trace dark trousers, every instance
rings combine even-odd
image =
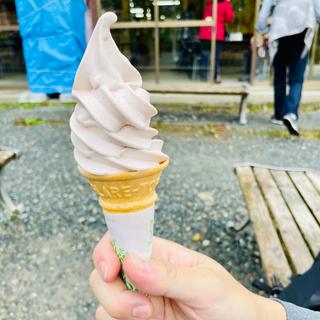
[[[252,53],[252,51],[250,47],[248,46],[249,47],[244,50],[244,67],[243,74],[246,75],[250,75],[251,69]]]
[[[200,77],[203,81],[208,79],[208,73],[210,66],[211,41],[209,40],[201,40],[201,48],[200,69]],[[223,43],[223,41],[216,40],[215,65],[215,71],[214,78],[216,81],[220,72],[220,57],[222,49]]]
[[[305,45],[304,43],[305,31],[302,33],[285,37],[279,39],[278,51],[275,57],[273,65],[274,67],[274,95],[275,119],[281,119],[288,113],[295,113],[298,117],[298,111],[301,99],[304,77],[308,58],[306,56],[302,58],[301,57]],[[288,77],[289,91],[287,95],[287,71],[288,73]]]

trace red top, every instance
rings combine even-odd
[[[224,41],[225,37],[225,24],[230,23],[232,23],[234,19],[234,13],[230,0],[224,0],[226,1],[218,2],[217,7],[217,25],[216,40]],[[200,27],[199,38],[199,39],[204,40],[211,40],[212,32],[212,28],[208,26],[209,27]],[[206,8],[204,12],[203,19],[205,19],[208,17],[212,17],[212,1],[208,1],[207,4]]]

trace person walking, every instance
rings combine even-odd
[[[216,42],[215,65],[215,71],[214,78],[215,82],[222,82],[219,80],[220,58],[223,43],[225,39],[226,24],[232,23],[234,19],[234,12],[230,0],[218,0],[217,11],[216,34]],[[210,57],[212,34],[212,27],[208,26],[200,26],[199,38],[201,42],[201,47],[200,76],[201,80],[207,81],[208,77],[208,70],[210,63]],[[212,0],[207,0],[206,6],[204,12],[203,19],[208,20],[212,19],[213,7]]]
[[[264,0],[262,6],[256,28],[259,33],[258,40],[264,34],[269,32],[270,49],[270,60],[274,70],[274,114],[271,119],[272,123],[281,125],[284,124],[292,135],[299,136],[299,130],[297,122],[299,117],[299,109],[301,98],[305,72],[308,58],[308,51],[310,50],[315,32],[317,23],[320,19],[320,0]],[[271,17],[271,25],[269,29],[268,22]],[[287,95],[287,82],[289,85],[289,90]]]

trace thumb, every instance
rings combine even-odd
[[[123,268],[126,275],[135,286],[143,293],[155,296],[163,296],[174,299],[178,299],[184,301],[193,299],[199,295],[202,295],[206,287],[207,287],[208,271],[204,269],[195,266],[191,267],[180,266],[174,265],[168,261],[148,260],[141,258],[133,254],[128,254],[123,263]]]

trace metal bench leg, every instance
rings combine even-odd
[[[240,107],[239,114],[239,122],[242,126],[243,125],[247,124],[247,108],[248,98],[249,94],[247,93],[241,95]]]
[[[7,209],[11,214],[14,213],[20,213],[23,209],[22,205],[15,206],[5,189],[2,182],[2,173],[0,168],[0,204],[2,204],[6,210]]]

